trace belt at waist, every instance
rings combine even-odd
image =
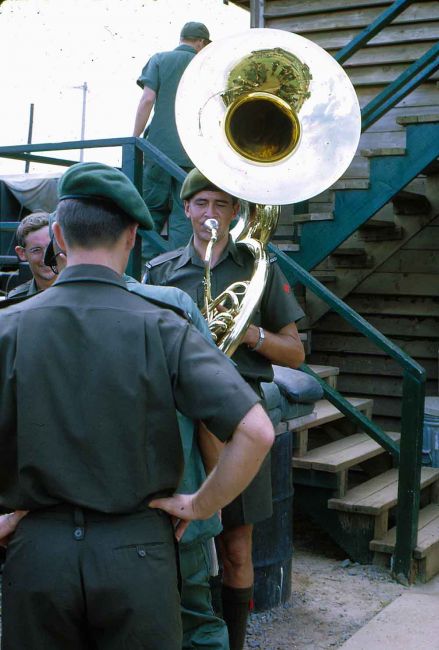
[[[147,517],[158,517],[169,516],[161,510],[148,508],[146,505],[144,510],[130,513],[107,513],[71,504],[57,504],[57,505],[42,508],[30,511],[29,515],[40,517],[50,517],[58,519],[68,520],[77,519],[79,515],[83,520],[88,521],[124,520],[131,519],[129,520],[141,519]]]

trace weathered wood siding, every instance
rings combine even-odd
[[[420,2],[414,2],[387,27],[343,65],[356,89],[362,108],[410,65],[426,52],[439,38],[439,1],[424,0]],[[261,27],[281,29],[299,34],[318,44],[333,55],[348,43],[393,3],[389,0],[358,0],[351,2],[340,0],[257,0],[250,2],[248,0],[234,3],[252,9],[254,23],[259,6],[263,7]],[[405,142],[404,128],[395,121],[398,116],[439,113],[438,73],[437,72],[362,135],[358,151],[378,147],[403,147]],[[366,179],[368,172],[366,159],[355,159],[345,177]]]
[[[356,288],[345,301],[422,365],[427,371],[427,395],[438,394],[439,306],[439,217],[414,237]],[[359,335],[336,314],[329,313],[313,326],[309,362],[340,366],[338,385],[343,393],[369,396],[374,399],[374,414],[381,423],[391,429],[398,429],[401,404],[402,377],[399,366]],[[362,108],[412,63],[429,50],[439,37],[439,2],[427,0],[413,3],[386,28],[343,65],[355,86]],[[333,54],[346,45],[393,3],[389,0],[357,0],[349,3],[343,0],[252,0],[236,3],[252,9],[252,25],[285,30],[297,33],[313,41]],[[358,150],[405,146],[405,131],[396,118],[405,116],[439,114],[438,72],[416,89],[362,135]],[[345,176],[354,179],[368,179],[368,164],[365,158],[357,155]],[[432,216],[439,214],[439,180],[430,177],[429,181]],[[331,191],[310,201],[310,211],[331,210]],[[418,192],[427,179],[418,178],[408,189]],[[387,212],[393,212],[390,203]]]
[[[426,369],[427,377],[426,395],[438,395],[439,311],[439,216],[434,221],[408,243],[376,272],[360,284],[346,300],[348,304]],[[343,393],[369,396],[374,399],[374,413],[382,423],[390,429],[397,427],[400,414],[402,384],[400,367],[393,361],[384,356],[381,351],[357,333],[340,317],[333,313],[329,313],[313,328],[311,362],[338,366],[341,371],[337,385]]]

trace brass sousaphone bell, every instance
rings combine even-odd
[[[264,28],[250,30],[211,43],[195,56],[183,74],[176,97],[176,122],[181,141],[193,163],[214,184],[234,196],[257,205],[256,212],[242,219],[231,233],[236,242],[249,246],[255,257],[255,273],[245,293],[239,300],[240,306],[229,323],[211,329],[221,349],[231,356],[238,345],[262,296],[268,265],[265,247],[276,225],[280,205],[301,202],[319,194],[332,185],[347,169],[355,153],[360,136],[361,116],[356,93],[345,71],[326,51],[307,39],[285,31]],[[208,321],[216,320],[212,310],[208,310]]]

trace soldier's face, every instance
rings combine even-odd
[[[216,219],[219,225],[218,230],[218,241],[228,237],[230,225],[237,214],[239,209],[239,203],[233,203],[232,197],[228,194],[222,191],[204,190],[196,194],[189,200],[184,202],[186,215],[191,221],[195,240],[208,242],[211,237],[211,231],[205,224],[206,220],[211,219]]]
[[[50,241],[48,226],[44,226],[38,230],[33,231],[25,236],[25,247],[16,247],[17,254],[20,260],[28,262],[32,274],[36,281],[38,286],[39,280],[49,281],[55,278],[55,275],[51,269],[44,264],[44,256],[46,248]]]

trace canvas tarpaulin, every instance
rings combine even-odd
[[[62,172],[55,172],[47,174],[30,174],[0,175],[0,181],[4,182],[7,187],[23,207],[32,212],[39,211],[54,212],[57,202],[57,184]]]

